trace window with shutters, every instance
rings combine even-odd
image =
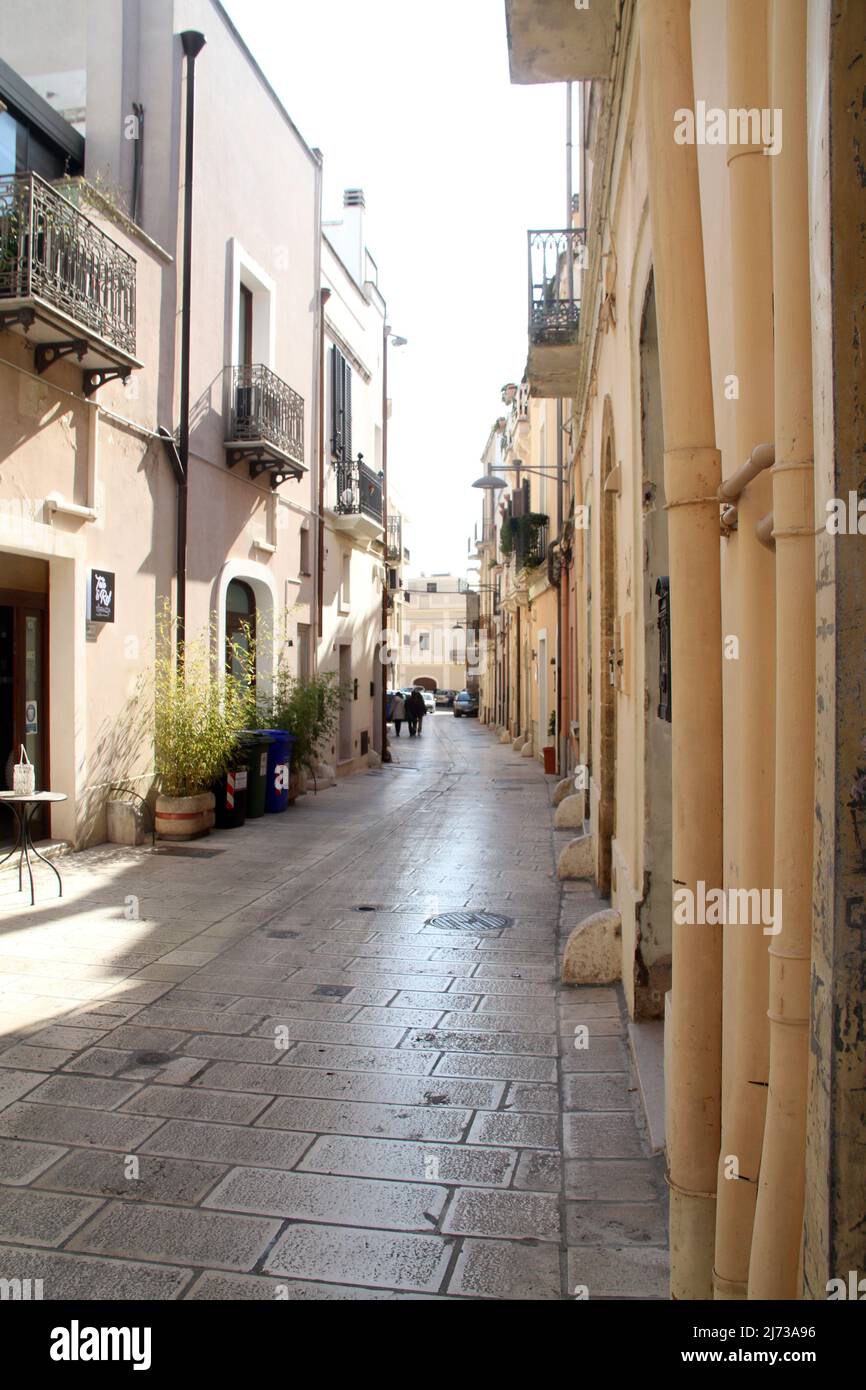
[[[331,451],[333,462],[346,464],[352,461],[352,369],[338,347],[332,346],[331,353]]]

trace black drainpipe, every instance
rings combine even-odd
[[[185,636],[186,596],[187,531],[189,452],[191,281],[195,67],[195,60],[206,42],[204,37],[199,31],[184,31],[180,36],[186,60],[185,176],[180,377],[180,419],[178,455],[181,475],[178,482],[176,563],[177,581],[177,660],[180,668],[182,660],[182,646]]]
[[[141,187],[143,164],[144,119],[144,108],[142,104],[133,102],[132,109],[137,122],[136,131],[136,139],[134,151],[133,180],[131,207],[131,214],[133,222],[140,224]]]

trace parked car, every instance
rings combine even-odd
[[[437,707],[449,707],[453,705],[455,694],[454,690],[444,689],[438,689],[434,695],[435,703]]]
[[[458,718],[464,715],[469,716],[478,715],[479,705],[477,695],[472,692],[465,690],[455,696],[453,704],[453,709],[454,717]]]

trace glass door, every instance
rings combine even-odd
[[[45,672],[47,615],[40,595],[16,595],[7,591],[0,594],[0,782],[5,789],[12,789],[14,763],[20,761],[22,745],[36,770],[36,790],[47,790],[47,713]],[[0,806],[0,840],[9,841],[15,837],[15,824],[11,811]],[[50,832],[46,809],[41,807],[32,820],[33,838],[45,838]]]

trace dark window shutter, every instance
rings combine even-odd
[[[351,367],[335,345],[331,350],[331,451],[334,460],[348,463],[352,458],[352,434]]]
[[[343,436],[344,458],[347,462],[353,460],[352,437],[352,371],[350,365],[343,358],[344,385],[343,396]]]
[[[341,368],[342,358],[337,348],[333,345],[331,352],[330,392],[331,396],[331,448],[332,458],[341,459],[342,445],[341,424],[342,404],[341,400],[342,390],[342,372]]]

